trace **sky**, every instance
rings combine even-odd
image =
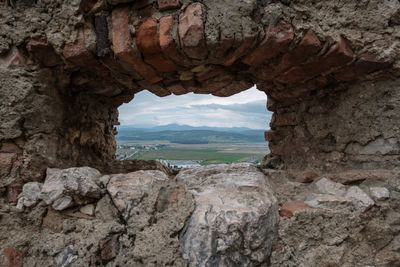
[[[172,95],[165,97],[159,97],[147,91],[143,91],[135,95],[135,98],[130,102],[119,107],[119,120],[122,125],[134,125],[138,127],[147,127],[170,124],[177,124],[195,126],[224,127],[246,127],[254,129],[267,129],[272,115],[266,108],[266,102],[267,98],[264,92],[258,91],[254,86],[253,88],[230,97],[218,97],[210,95],[203,95],[191,93],[179,96]]]

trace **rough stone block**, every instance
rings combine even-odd
[[[247,164],[235,164],[231,165],[219,165],[194,168],[181,171],[175,179],[185,184],[195,197],[196,207],[187,225],[186,230],[181,239],[183,255],[193,266],[207,266],[211,265],[220,266],[227,262],[237,266],[249,266],[266,265],[272,250],[273,243],[277,235],[278,211],[277,202],[268,183],[263,174],[254,167]]]
[[[99,245],[100,252],[100,256],[103,262],[108,262],[115,258],[117,256],[119,249],[119,240],[118,242],[119,235],[113,235],[113,236],[100,240]]]
[[[24,187],[20,184],[13,184],[8,186],[7,197],[9,203],[15,205],[16,205],[18,201],[18,197],[21,192],[22,192],[22,187]]]
[[[0,153],[0,178],[3,178],[7,176],[10,172],[13,165],[13,163],[16,158],[16,154],[14,153]]]
[[[183,51],[189,58],[196,59],[205,59],[208,53],[205,41],[204,34],[204,15],[205,9],[201,3],[193,3],[188,5],[184,11],[180,14],[179,19],[179,35]]]
[[[180,7],[180,0],[158,0],[158,6],[160,10],[176,9]]]
[[[275,127],[282,126],[294,126],[298,124],[298,118],[297,114],[293,113],[289,113],[279,114],[274,113],[271,121],[271,125]]]

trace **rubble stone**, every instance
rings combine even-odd
[[[46,179],[44,183],[39,197],[44,200],[46,204],[51,205],[56,210],[63,210],[77,204],[84,204],[97,199],[100,199],[104,192],[99,186],[99,180],[101,176],[100,172],[95,169],[87,167],[83,167],[79,168],[72,168],[64,170],[54,169],[48,169]]]
[[[195,196],[196,208],[188,223],[186,230],[182,238],[183,256],[188,260],[191,266],[207,265],[212,263],[218,265],[223,265],[229,262],[242,266],[250,266],[254,264],[262,264],[268,261],[276,235],[278,218],[278,209],[277,202],[263,174],[252,166],[245,164],[219,165],[203,167],[198,167],[181,171],[177,176],[177,180],[185,184]]]

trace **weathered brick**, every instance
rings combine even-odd
[[[182,95],[188,93],[188,92],[185,87],[183,87],[181,83],[175,83],[170,85],[169,85],[165,88],[169,91],[175,95]]]
[[[309,63],[303,64],[305,65],[295,67],[283,74],[277,77],[277,81],[281,83],[287,84],[292,83],[296,83],[308,80],[314,77],[322,74],[326,75],[352,62],[353,60],[353,53],[347,42],[344,38],[340,37],[338,41],[332,46],[326,54],[319,58]]]
[[[7,194],[8,202],[14,205],[17,204],[18,200],[18,196],[22,191],[23,184],[13,184],[8,186]]]
[[[294,37],[293,27],[290,24],[283,21],[281,21],[276,25],[271,25],[265,28],[266,35],[265,38],[260,45],[256,48],[247,56],[243,60],[244,63],[251,66],[256,66],[260,65],[284,52],[288,48]]]
[[[23,267],[24,263],[24,257],[25,253],[22,251],[12,247],[5,247],[7,248],[3,248],[3,253],[8,261],[8,267]]]
[[[17,157],[15,153],[0,153],[0,178],[3,178],[7,176],[10,172],[13,165],[13,163],[16,158]]]
[[[284,136],[282,132],[281,131],[273,130],[268,130],[270,131],[265,131],[265,132],[264,136],[266,141],[274,143],[283,139],[284,139]]]
[[[280,216],[286,218],[290,218],[297,214],[298,213],[306,211],[310,209],[304,202],[298,201],[290,201],[292,202],[287,202],[282,205],[279,211]]]
[[[364,53],[352,65],[342,68],[336,72],[334,74],[335,79],[339,81],[353,81],[360,78],[365,75],[381,70],[387,69],[391,66],[391,62],[386,62],[377,58],[375,55],[368,53]]]
[[[203,17],[205,16],[204,11],[203,5],[200,3],[193,3],[188,5],[184,11],[180,14],[179,19],[179,35],[183,51],[189,58],[196,59],[205,59],[208,53],[205,41],[204,34],[205,30]]]
[[[162,97],[166,96],[171,95],[171,92],[157,84],[149,84],[149,83],[145,81],[141,81],[137,83],[145,89],[154,94],[160,97]]]
[[[160,10],[176,9],[180,7],[180,5],[181,5],[179,0],[158,0],[158,6]]]
[[[174,16],[167,16],[160,18],[159,31],[159,36],[160,40],[159,41],[161,50],[164,54],[166,56],[174,60],[180,61],[179,56],[178,47],[176,41],[174,37],[178,34],[176,32],[175,21],[173,17]]]
[[[254,44],[257,39],[258,33],[255,34],[251,36],[246,36],[239,47],[234,50],[234,51],[227,55],[224,61],[223,65],[227,66],[231,66],[234,63],[241,57],[244,55],[252,48]]]
[[[134,50],[132,46],[132,42],[130,34],[129,25],[129,7],[124,6],[113,9],[112,16],[112,36],[113,50],[118,59],[125,63],[132,70],[136,72],[145,79],[151,83],[157,83],[163,79],[155,72],[155,70],[144,62],[143,61],[139,52]]]
[[[293,49],[282,57],[282,59],[279,64],[274,71],[274,76],[302,63],[311,57],[315,55],[322,49],[322,45],[318,37],[311,29],[304,36],[300,43]]]
[[[176,70],[176,67],[174,63],[164,57],[162,53],[161,54],[160,40],[157,27],[157,21],[151,18],[146,20],[138,27],[137,34],[136,42],[139,49],[143,54],[145,61],[156,69],[161,72],[172,72]]]
[[[241,80],[239,81],[234,81],[232,82],[227,86],[219,90],[212,93],[212,95],[217,96],[224,97],[228,97],[246,90],[250,88],[254,85],[251,81]]]
[[[296,113],[290,113],[278,114],[274,113],[271,121],[271,125],[276,126],[294,126],[298,124],[298,117]]]
[[[48,67],[52,67],[63,63],[62,59],[60,57],[55,51],[54,49],[48,42],[45,38],[41,38],[39,39],[32,39],[28,42],[26,47],[27,47],[28,52],[38,61],[44,66]]]

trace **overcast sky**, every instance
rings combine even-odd
[[[266,110],[266,95],[254,87],[248,90],[230,97],[217,97],[210,95],[198,95],[192,93],[184,95],[178,96],[173,95],[161,98],[154,95],[147,91],[143,91],[137,94],[131,102],[120,107],[119,110],[120,114],[119,119],[122,125],[150,126],[157,125],[164,125],[173,123],[194,126],[227,127],[245,127],[257,129],[267,129],[272,114]]]

